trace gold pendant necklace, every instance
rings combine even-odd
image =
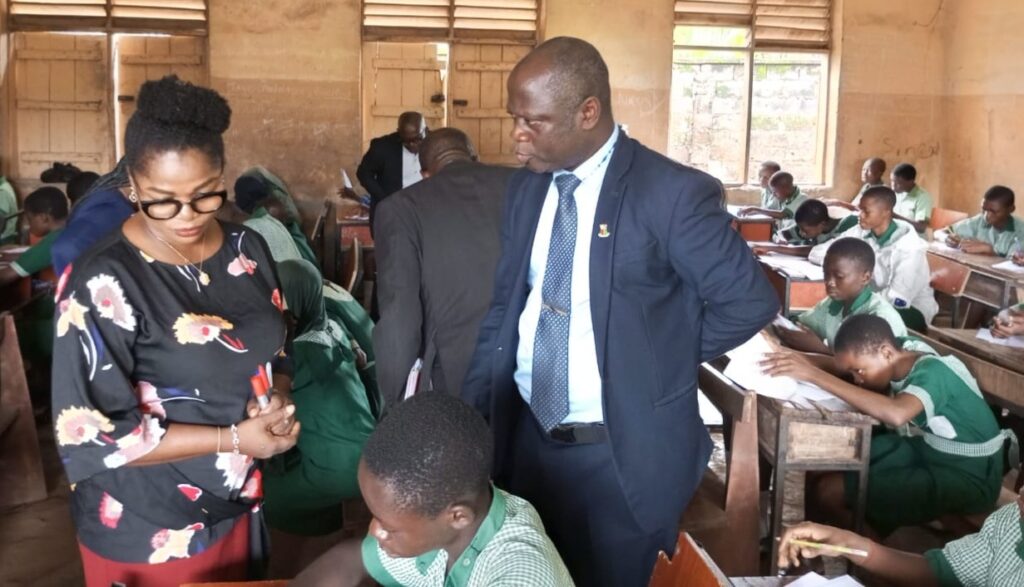
[[[203,270],[203,264],[205,260],[205,243],[208,232],[204,231],[201,248],[201,259],[198,266],[190,260],[169,243],[151,230],[144,224],[145,230],[154,238],[167,247],[176,254],[196,271],[198,275],[198,281],[203,286],[208,286],[211,281],[210,275]]]

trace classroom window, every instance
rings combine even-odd
[[[827,116],[831,0],[787,0],[783,2],[754,2],[750,0],[709,0],[701,2],[676,1],[670,117],[669,156],[709,172],[729,186],[753,183],[761,160],[776,159],[803,184],[824,184]]]

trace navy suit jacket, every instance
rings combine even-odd
[[[620,485],[640,526],[654,530],[675,524],[700,481],[711,451],[711,442],[697,409],[697,371],[700,364],[738,346],[770,322],[779,310],[778,299],[745,242],[730,226],[730,218],[721,205],[721,186],[713,177],[665,158],[621,133],[602,184],[595,216],[590,255],[590,306],[603,392],[604,415]],[[527,273],[538,219],[552,176],[521,170],[510,181],[502,228],[502,255],[497,267],[492,305],[481,326],[476,350],[463,389],[463,398],[489,419],[496,441],[496,479],[506,478],[507,459],[520,409],[527,409],[513,380],[518,342],[518,323],[529,292]],[[579,479],[580,491],[586,491],[586,479]]]

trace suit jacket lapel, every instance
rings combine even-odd
[[[601,187],[592,230],[590,253],[590,301],[595,342],[599,367],[603,377],[605,364],[605,353],[610,302],[613,252],[617,233],[618,221],[625,189],[623,177],[628,170],[632,162],[634,142],[622,131],[617,142]]]
[[[512,242],[525,244],[521,254],[520,264],[517,270],[517,277],[513,291],[525,302],[527,295],[527,276],[539,219],[545,199],[550,187],[552,175],[550,173],[540,174],[525,172],[529,174],[518,194],[522,199],[516,214],[517,225],[515,229],[517,234],[512,235]],[[517,310],[516,315],[517,322],[519,313]],[[516,198],[516,193],[511,196]]]

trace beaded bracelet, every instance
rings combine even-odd
[[[240,440],[237,425],[233,424],[229,427],[232,435],[232,440],[233,454],[238,455],[240,454],[239,446],[240,444]]]

